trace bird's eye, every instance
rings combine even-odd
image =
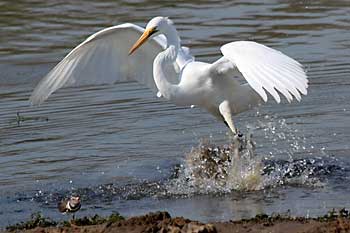
[[[158,29],[156,27],[154,28],[153,29],[150,33],[150,35],[152,35],[158,32]]]

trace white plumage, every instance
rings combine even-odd
[[[286,98],[290,102],[293,98],[291,94],[299,101],[302,99],[298,91],[305,95],[307,94],[307,83],[308,83],[305,72],[304,72],[301,64],[280,52],[260,44],[249,41],[230,42],[221,47],[221,50],[225,58],[226,58],[232,62],[242,74],[252,88],[262,97],[265,102],[267,101],[267,96],[263,88],[265,89],[275,98],[276,102],[280,103],[280,98],[276,90],[280,91]]]
[[[135,80],[156,91],[158,96],[162,96],[178,105],[198,106],[205,109],[228,125],[233,133],[237,133],[232,120],[233,115],[249,109],[268,99],[267,92],[273,96],[276,102],[280,102],[280,92],[289,102],[296,98],[299,102],[302,94],[307,95],[308,80],[301,64],[280,52],[260,44],[249,41],[241,41],[228,43],[220,47],[223,57],[213,63],[196,62],[189,52],[188,48],[182,47],[176,30],[171,20],[164,17],[155,17],[150,21],[145,29],[129,23],[107,28],[95,33],[74,49],[52,70],[40,82],[34,90],[30,99],[33,105],[41,104],[55,91],[63,86],[84,85],[112,83],[130,80]],[[237,77],[243,77],[248,84],[241,84],[237,81]]]
[[[128,51],[133,44],[144,32],[143,28],[133,24],[127,23],[107,28],[106,28],[92,35],[74,49],[58,64],[40,81],[31,95],[30,100],[33,105],[40,105],[55,91],[64,86],[79,86],[97,84],[111,84],[131,80],[137,81],[145,85],[156,92],[158,91],[153,80],[152,67],[153,61],[157,54],[166,48],[166,38],[162,35],[156,36],[144,46],[133,56],[128,56]],[[187,61],[192,61],[193,57],[188,54],[189,50],[183,46],[179,51],[179,55],[173,67],[168,67],[168,80],[173,83],[178,83],[180,78],[179,73]]]

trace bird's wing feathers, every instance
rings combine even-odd
[[[166,46],[166,38],[162,35],[153,38],[139,48],[138,53],[128,56],[129,50],[135,41],[140,37],[144,30],[143,28],[133,24],[128,23],[104,29],[92,35],[74,49],[58,64],[41,80],[33,92],[30,98],[31,103],[35,105],[40,104],[44,101],[56,90],[64,86],[76,86],[98,84],[109,84],[122,81],[135,80],[147,86],[156,92],[157,90],[153,77],[153,61],[157,54],[163,50]],[[179,60],[173,68],[170,68],[168,77],[170,82],[175,83],[179,83],[179,76],[177,70],[182,68],[185,60],[189,59],[188,55],[184,53],[183,55],[179,54]]]
[[[280,97],[277,91],[283,94],[289,102],[293,99],[293,95],[299,102],[301,98],[300,92],[306,96],[307,92],[308,82],[307,77],[303,69],[301,64],[289,57],[278,51],[257,43],[248,41],[239,41],[237,42],[233,42],[223,45],[221,48],[224,57],[213,64],[216,70],[223,72],[234,69],[238,70],[246,80],[251,87],[261,96],[264,101],[267,101],[267,96],[266,91],[271,94],[278,103],[280,102]],[[232,63],[230,66],[229,61]]]

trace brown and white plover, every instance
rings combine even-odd
[[[72,198],[63,200],[59,203],[58,204],[58,210],[62,213],[73,213],[73,219],[75,218],[74,213],[78,211],[81,207],[80,197],[78,196],[72,196],[70,197]]]

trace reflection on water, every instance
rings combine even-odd
[[[108,214],[114,210],[129,215],[160,209],[167,209],[173,214],[206,221],[248,217],[257,213],[292,210],[292,214],[310,215],[324,213],[327,209],[349,206],[349,143],[350,117],[349,113],[350,31],[350,3],[346,1],[230,1],[179,1],[175,2],[153,1],[71,1],[57,0],[4,1],[0,2],[0,178],[1,192],[0,199],[2,226],[27,218],[35,210],[56,218],[61,217],[55,208],[58,199],[75,192],[82,194],[83,198],[82,214],[97,213]],[[144,25],[152,16],[163,15],[171,17],[175,22],[182,39],[183,44],[190,47],[197,60],[213,61],[220,56],[219,47],[224,43],[236,40],[254,40],[280,50],[302,62],[307,70],[310,78],[309,94],[299,103],[278,105],[271,102],[260,109],[239,115],[236,120],[240,129],[253,132],[257,155],[277,181],[283,181],[290,171],[300,171],[305,182],[298,181],[254,192],[209,192],[205,195],[200,192],[185,198],[167,193],[166,186],[176,166],[185,164],[184,156],[204,138],[208,138],[215,146],[229,143],[225,126],[198,109],[179,108],[153,96],[151,92],[136,83],[124,83],[119,85],[63,89],[56,93],[40,108],[29,107],[28,98],[36,83],[71,49],[91,34],[105,27],[126,22]],[[16,112],[26,119],[18,126],[16,120]],[[307,184],[315,178],[322,184],[316,187]],[[311,171],[313,176],[304,176]]]

